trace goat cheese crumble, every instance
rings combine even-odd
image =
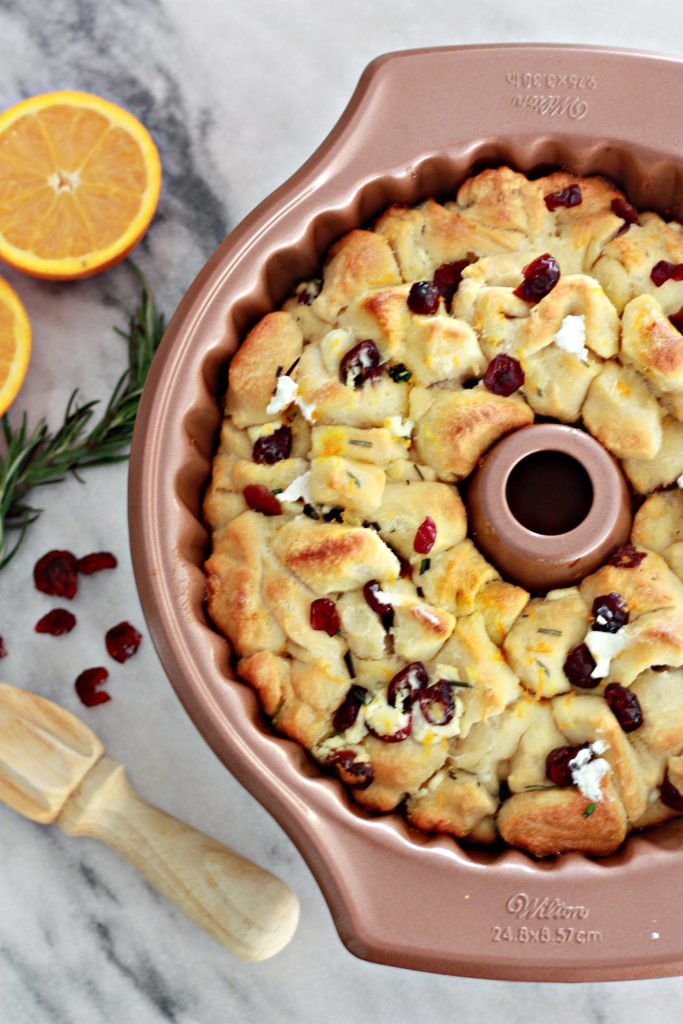
[[[596,802],[602,801],[603,795],[601,784],[603,778],[610,768],[609,761],[599,756],[593,756],[603,754],[609,746],[604,739],[597,739],[587,747],[581,749],[569,763],[573,782],[584,796],[590,800]]]
[[[286,409],[293,403],[298,407],[305,419],[309,422],[313,422],[313,413],[316,407],[314,403],[306,403],[299,394],[297,384],[290,376],[283,375],[278,378],[274,393],[266,409],[266,415],[274,415]]]
[[[286,489],[277,496],[280,501],[294,502],[301,498],[309,504],[312,500],[310,490],[310,482],[311,472],[307,471],[293,480]]]
[[[625,648],[628,642],[628,636],[623,629],[616,633],[611,633],[595,630],[589,630],[584,641],[596,663],[595,667],[591,673],[591,678],[598,679],[605,678],[609,675],[611,660]]]
[[[555,345],[564,351],[577,356],[582,361],[586,362],[588,358],[588,351],[585,345],[586,334],[585,315],[566,315],[563,320],[559,330],[554,337]]]

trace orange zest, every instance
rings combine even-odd
[[[0,415],[6,411],[16,396],[27,373],[31,347],[31,332],[30,321],[22,304],[17,295],[5,280],[0,277]]]
[[[0,115],[0,257],[12,266],[35,276],[51,279],[71,279],[89,276],[123,259],[144,234],[154,214],[161,186],[161,167],[157,149],[147,129],[132,114],[95,95],[71,91],[42,94],[23,101]]]

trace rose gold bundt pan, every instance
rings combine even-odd
[[[598,861],[574,854],[537,862],[516,850],[483,850],[415,832],[398,813],[375,818],[353,804],[338,781],[325,776],[300,746],[273,734],[250,688],[233,679],[228,643],[206,621],[202,565],[208,540],[199,515],[220,419],[217,400],[227,361],[250,324],[282,301],[293,284],[315,273],[331,243],[346,231],[370,220],[392,201],[415,203],[431,195],[447,198],[473,169],[506,163],[524,172],[562,166],[578,174],[602,173],[616,180],[637,206],[683,217],[683,145],[679,128],[683,59],[587,47],[519,45],[452,48],[395,53],[370,64],[340,121],[310,160],[231,233],[192,284],[170,325],[146,387],[136,428],[130,474],[130,528],[136,576],[150,631],[179,698],[209,744],[234,775],[267,807],[298,845],[323,890],[343,941],[355,955],[387,964],[476,977],[568,981],[666,976],[683,972],[683,917],[680,906],[683,836],[681,820],[629,838],[618,855]]]

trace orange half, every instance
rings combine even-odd
[[[31,346],[31,332],[30,321],[22,304],[17,295],[5,280],[0,277],[0,415],[6,411],[16,396],[26,375],[29,362]]]
[[[70,279],[88,276],[121,260],[143,236],[155,212],[161,185],[161,168],[158,151],[147,129],[127,111],[95,95],[71,91],[37,95],[14,106],[0,115],[0,259],[32,275],[52,279]]]

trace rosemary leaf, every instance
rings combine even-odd
[[[126,460],[144,382],[165,329],[165,319],[158,311],[145,277],[130,259],[129,264],[138,278],[141,288],[139,305],[130,316],[126,330],[113,328],[127,343],[127,367],[116,383],[104,411],[95,419],[99,401],[79,401],[78,391],[74,389],[67,402],[61,426],[52,433],[45,419],[41,419],[30,429],[26,412],[15,426],[11,423],[6,413],[0,421],[6,451],[0,458],[0,570],[7,566],[19,549],[32,523],[40,516],[42,509],[26,503],[26,497],[34,488],[60,482],[70,474],[81,481],[81,472],[93,466],[115,463]]]

